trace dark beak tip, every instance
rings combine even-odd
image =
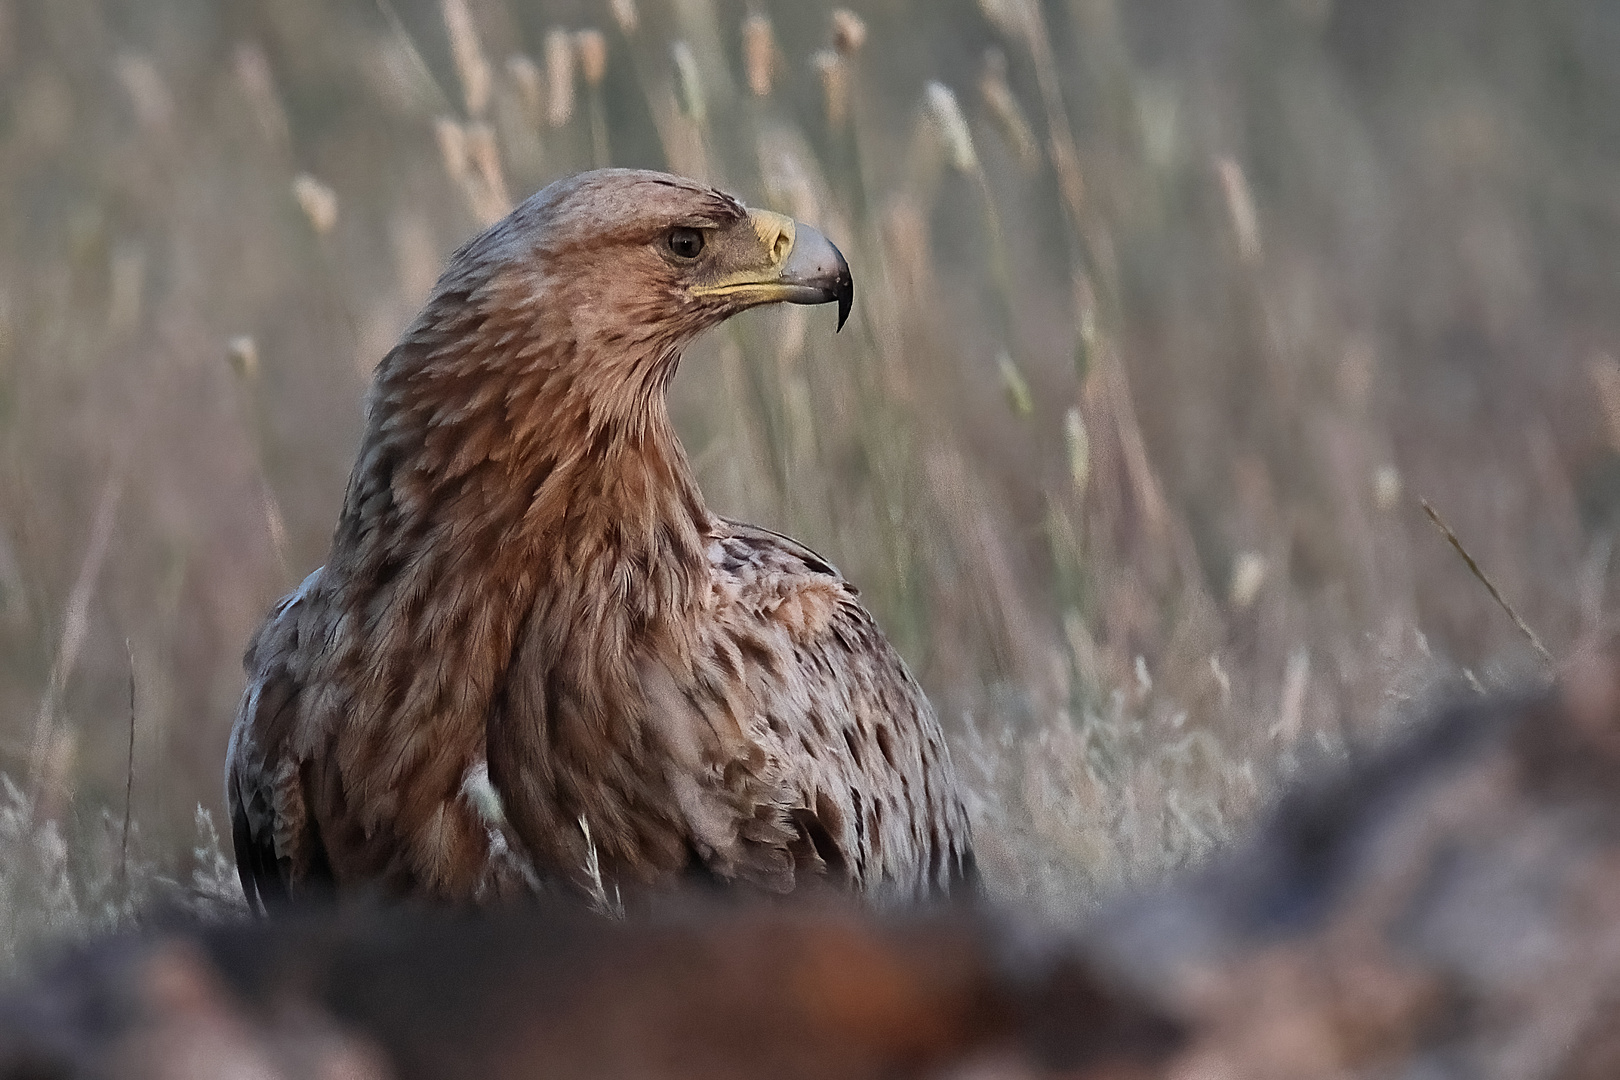
[[[778,274],[777,280],[787,289],[776,296],[787,302],[801,304],[822,304],[836,301],[838,311],[837,330],[841,330],[846,323],[853,304],[853,278],[847,261],[841,251],[820,232],[808,226],[802,226],[796,243]]]

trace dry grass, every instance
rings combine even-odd
[[[1152,876],[1221,842],[1302,759],[1347,754],[1383,736],[1411,695],[1460,674],[1481,685],[1538,668],[1523,639],[1416,509],[1429,498],[1555,657],[1610,618],[1612,525],[1620,518],[1619,127],[1613,56],[1620,20],[1599,0],[1386,3],[1060,0],[874,0],[841,13],[821,3],[700,0],[191,3],[169,0],[0,0],[0,770],[14,777],[0,843],[0,938],[8,947],[67,926],[126,917],[164,875],[219,881],[213,855],[187,856],[199,803],[213,809],[244,642],[270,602],[322,559],[354,446],[365,379],[459,242],[547,180],[600,163],[669,167],[817,223],[844,248],[859,280],[854,319],[836,338],[824,311],[776,310],[743,317],[688,356],[672,404],[712,506],[802,536],[857,582],[938,703],[974,793],[982,856],[995,891],[1074,912],[1115,883]],[[130,874],[119,872],[128,765],[130,656],[137,681]]]

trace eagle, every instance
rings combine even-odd
[[[475,904],[550,892],[647,897],[691,881],[774,895],[830,887],[884,906],[971,891],[975,876],[969,822],[942,730],[924,694],[849,582],[812,550],[782,535],[710,512],[667,412],[666,389],[689,342],[739,311],[768,303],[837,304],[840,329],[853,303],[853,282],[843,254],[817,230],[683,177],[617,168],[582,173],[547,186],[455,253],[420,313],[375,370],[360,446],[326,562],[273,608],[246,651],[247,686],[232,728],[224,779],[240,881],[256,911],[308,896],[365,895]]]

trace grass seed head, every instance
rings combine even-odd
[[[1090,459],[1090,440],[1087,427],[1078,407],[1070,407],[1065,416],[1065,440],[1071,477],[1077,491],[1083,493],[1087,487],[1091,470]]]
[[[981,93],[999,130],[1021,166],[1027,171],[1033,170],[1039,163],[1040,155],[1039,146],[1034,130],[1007,81],[1005,56],[999,49],[987,51],[985,64],[980,83]]]
[[[827,119],[830,127],[836,130],[842,128],[847,119],[849,111],[849,74],[843,58],[835,50],[825,49],[817,52],[811,60],[820,75]]]
[[[461,182],[467,176],[469,169],[469,154],[465,129],[458,121],[451,117],[438,117],[435,122],[435,134],[442,160],[447,176],[454,181]]]
[[[259,356],[255,339],[250,335],[239,335],[228,341],[226,358],[236,375],[251,382],[257,378],[259,370]]]
[[[607,56],[605,36],[598,30],[590,28],[577,32],[575,42],[582,74],[587,85],[593,89],[599,87],[604,79]]]
[[[497,140],[493,129],[487,124],[481,122],[469,125],[466,130],[466,145],[468,157],[473,167],[477,182],[471,193],[474,209],[484,225],[492,224],[510,211],[512,203],[504,177]]]
[[[621,31],[627,35],[633,34],[637,30],[639,23],[637,8],[634,0],[611,0],[611,9],[614,18]]]
[[[745,71],[750,90],[757,97],[768,97],[773,87],[776,64],[776,48],[770,20],[764,14],[754,13],[746,18],[743,25],[743,50]]]
[[[544,49],[548,91],[547,119],[551,128],[561,128],[571,120],[574,110],[575,73],[575,52],[573,36],[564,30],[553,30],[546,35]]]
[[[1251,191],[1241,165],[1229,155],[1220,155],[1216,161],[1216,167],[1225,201],[1242,260],[1251,265],[1258,261],[1261,249],[1257,214]]]
[[[1387,464],[1379,467],[1374,471],[1373,482],[1374,504],[1380,512],[1388,513],[1396,509],[1400,504],[1404,490],[1403,480],[1399,471],[1394,465]]]
[[[698,64],[690,46],[683,40],[677,40],[672,44],[671,53],[676,70],[678,99],[681,110],[695,122],[701,126],[706,120],[706,102]]]
[[[980,11],[999,33],[1014,41],[1022,41],[1029,36],[1031,21],[1030,13],[1027,7],[1028,0],[979,0]]]
[[[256,120],[265,138],[278,146],[285,145],[291,136],[288,122],[278,94],[269,61],[262,48],[252,43],[242,43],[233,52],[234,73],[254,112]]]
[[[543,79],[539,68],[532,58],[524,54],[513,54],[506,62],[507,74],[513,85],[527,121],[534,126],[538,126],[543,115],[544,97]]]
[[[127,94],[138,121],[143,129],[157,131],[169,129],[173,121],[175,109],[173,97],[154,63],[144,55],[126,54],[118,57],[115,67],[117,76]]]
[[[293,193],[298,203],[316,234],[322,236],[330,234],[336,226],[338,215],[338,203],[336,194],[331,188],[307,173],[297,175],[293,182]]]
[[[1267,575],[1268,566],[1265,558],[1257,552],[1248,551],[1240,553],[1233,565],[1228,590],[1228,600],[1232,607],[1240,612],[1246,610],[1254,604]]]
[[[999,374],[1010,405],[1019,416],[1030,416],[1034,410],[1032,394],[1026,379],[1014,360],[1005,349],[997,354],[997,365]]]
[[[490,68],[480,43],[471,13],[465,0],[442,0],[441,9],[457,75],[462,87],[467,115],[476,119],[485,116],[489,105],[492,81]]]
[[[970,129],[954,92],[941,82],[933,81],[928,84],[926,91],[928,114],[936,132],[947,151],[952,164],[959,172],[970,173],[977,170],[978,160]]]
[[[865,22],[853,12],[847,9],[841,8],[835,10],[831,16],[834,47],[843,56],[850,56],[862,49],[867,37],[867,28]]]

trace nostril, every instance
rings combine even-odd
[[[784,230],[778,232],[772,246],[772,259],[774,264],[780,264],[785,261],[792,247],[792,237]]]

